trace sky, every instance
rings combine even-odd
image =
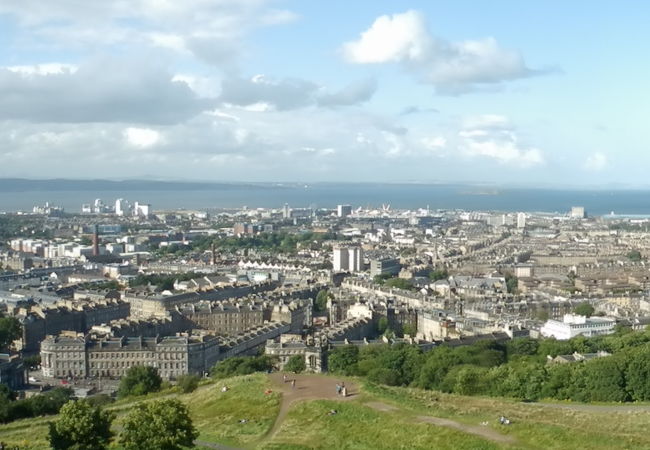
[[[208,180],[217,181],[287,181],[458,182],[532,186],[596,186],[649,187],[650,131],[650,4],[640,1],[430,1],[130,0],[0,0],[0,177]]]

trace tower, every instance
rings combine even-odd
[[[93,236],[92,240],[93,256],[98,256],[99,254],[99,240],[98,227],[95,223],[95,225],[93,225]]]

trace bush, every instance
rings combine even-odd
[[[303,372],[306,368],[304,357],[301,355],[292,355],[289,359],[284,368],[284,370],[295,373],[299,373]]]
[[[359,348],[352,345],[346,345],[344,346],[334,348],[330,353],[328,359],[328,368],[330,372],[345,375],[356,375],[357,368],[357,364],[359,360]]]
[[[190,393],[194,391],[198,387],[200,379],[198,376],[190,374],[186,375],[178,376],[177,384],[180,388],[183,393]]]
[[[149,366],[134,366],[129,369],[124,377],[121,379],[118,391],[118,396],[121,397],[143,395],[160,390],[162,381],[157,369]]]
[[[253,357],[236,357],[230,358],[218,363],[212,368],[211,375],[214,378],[218,379],[227,378],[238,375],[246,375],[258,372],[269,372],[273,367],[273,359],[265,355]]]

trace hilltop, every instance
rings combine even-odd
[[[649,448],[650,444],[646,429],[650,413],[650,405],[590,405],[563,403],[546,404],[517,402],[513,400],[453,395],[417,389],[379,386],[356,379],[344,379],[350,395],[344,399],[336,395],[335,385],[343,379],[321,375],[298,375],[295,389],[288,383],[283,383],[281,375],[256,374],[203,383],[194,393],[182,394],[172,389],[144,397],[122,400],[107,406],[119,416],[113,427],[119,431],[121,418],[136,403],[163,397],[177,397],[189,406],[193,420],[200,433],[196,448],[234,448],[283,449],[321,448],[394,449],[398,448],[479,449],[515,448],[522,449],[580,449]],[[17,421],[0,427],[1,440],[8,445],[28,449],[47,448],[47,424],[53,417]],[[500,416],[506,416],[511,422],[507,427],[499,423]],[[224,385],[229,390],[221,392]]]

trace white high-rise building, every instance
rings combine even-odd
[[[291,210],[288,204],[285,203],[285,204],[282,210],[282,214],[284,219],[288,219],[291,218]]]
[[[579,206],[575,206],[571,208],[570,217],[573,218],[577,218],[582,219],[586,217],[585,211],[584,207]]]
[[[105,206],[104,202],[100,199],[99,198],[94,201],[94,207],[93,212],[97,214],[100,214],[104,212],[105,210]]]
[[[333,269],[338,272],[342,271],[353,272],[358,272],[362,270],[363,251],[359,245],[340,245],[334,247],[333,254]]]
[[[352,209],[351,205],[337,205],[337,216],[340,217],[346,217],[351,215],[352,213]]]
[[[131,211],[131,206],[130,208],[129,202],[123,199],[117,199],[115,203],[115,214],[118,216],[126,216],[130,215]]]
[[[526,227],[526,214],[522,212],[521,212],[517,214],[517,228],[518,228],[522,229]]]
[[[144,204],[137,202],[135,202],[133,210],[133,215],[136,217],[149,218],[150,213],[151,209],[151,205],[149,204]]]

